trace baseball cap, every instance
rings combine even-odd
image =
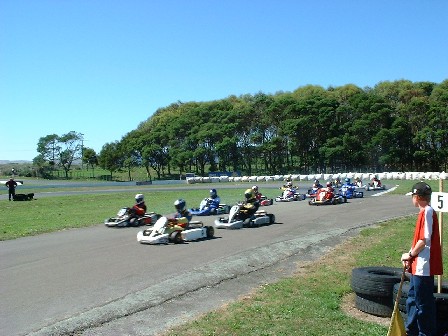
[[[411,191],[412,195],[424,196],[431,195],[432,191],[431,187],[426,183],[424,182],[419,182],[415,184],[414,185]]]

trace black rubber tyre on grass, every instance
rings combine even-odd
[[[355,268],[352,270],[351,285],[352,290],[357,294],[380,297],[386,297],[392,300],[393,288],[395,284],[401,281],[402,268],[385,267],[381,266],[378,267],[365,267]]]
[[[381,317],[392,317],[393,307],[390,298],[365,295],[357,294],[355,298],[355,304],[356,308],[360,310],[369,314]]]

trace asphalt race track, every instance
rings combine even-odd
[[[269,226],[236,230],[216,230],[214,239],[175,245],[150,246],[138,244],[136,238],[137,228],[112,229],[99,225],[90,228],[71,230],[0,242],[0,335],[153,335],[174,325],[190,319],[201,313],[218,307],[262,284],[273,281],[294,271],[297,262],[316,258],[349,236],[356,234],[360,228],[385,220],[417,213],[408,197],[393,195],[370,197],[375,192],[366,192],[364,198],[350,200],[346,204],[322,206],[309,206],[307,201],[276,203],[263,209],[276,214],[276,223]],[[211,225],[215,217],[200,217],[205,222]]]

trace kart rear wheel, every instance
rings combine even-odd
[[[271,224],[275,223],[275,215],[273,214],[268,214],[270,220],[269,223]]]
[[[209,237],[209,239],[214,237],[214,228],[211,226],[207,226],[206,229],[206,233],[208,239]]]

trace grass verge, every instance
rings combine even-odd
[[[364,229],[357,237],[352,238],[338,246],[320,260],[299,267],[295,276],[258,288],[254,293],[220,309],[207,314],[194,321],[172,329],[165,333],[164,336],[191,335],[255,335],[259,336],[270,335],[303,335],[318,336],[327,335],[338,336],[359,335],[382,336],[387,334],[387,327],[382,324],[364,321],[345,313],[341,306],[344,297],[351,292],[350,283],[351,271],[354,267],[365,266],[384,266],[401,267],[399,259],[403,251],[407,251],[412,240],[415,217],[385,222],[373,228]],[[448,234],[444,232],[444,242],[448,238]],[[445,262],[445,275],[448,270]],[[445,246],[444,255],[448,254]]]

